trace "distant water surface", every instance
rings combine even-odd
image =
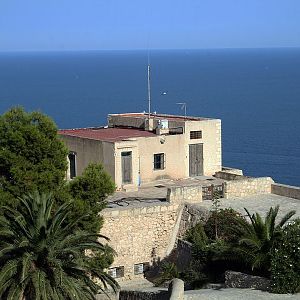
[[[187,102],[187,113],[191,115],[221,118],[223,131],[223,165],[242,168],[247,176],[271,176],[278,182],[300,186],[300,49],[229,49],[227,50],[190,50],[154,51],[150,53],[152,72],[152,98],[153,110],[162,113],[181,114],[180,108],[176,102]],[[105,125],[107,113],[142,111],[147,109],[147,80],[146,75],[147,53],[143,51],[92,51],[88,52],[50,52],[0,53],[0,114],[14,105],[22,105],[27,110],[40,110],[52,116],[60,128]]]

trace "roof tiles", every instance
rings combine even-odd
[[[81,128],[77,129],[73,129],[59,130],[58,132],[60,135],[77,137],[103,141],[114,142],[124,140],[131,138],[144,137],[151,137],[156,136],[154,133],[142,130],[130,128]]]

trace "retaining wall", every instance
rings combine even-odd
[[[198,223],[201,222],[204,224],[207,220],[210,214],[210,210],[205,207],[196,204],[192,204],[186,203],[183,209],[180,222],[178,233],[178,238],[183,238],[185,235],[186,231],[193,227]]]
[[[169,249],[174,247],[175,241],[177,234],[176,229],[176,225],[180,220],[183,205],[173,205],[169,203],[161,203],[156,205],[142,204],[138,207],[114,208],[105,209],[101,212],[104,218],[104,224],[100,233],[110,238],[110,244],[117,253],[112,267],[124,267],[124,277],[118,279],[118,281],[128,280],[138,278],[143,278],[143,274],[134,275],[134,264],[147,263],[151,265],[161,259],[168,255]]]
[[[177,254],[176,265],[179,271],[181,272],[187,269],[190,265],[190,264],[192,257],[192,243],[189,242],[181,239],[178,239],[177,242],[177,249],[176,247]]]
[[[293,186],[274,183],[271,186],[271,192],[274,194],[291,198],[300,199],[300,187]]]

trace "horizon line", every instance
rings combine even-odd
[[[277,46],[255,47],[215,47],[193,48],[149,48],[151,49],[145,48],[140,48],[132,49],[128,48],[120,49],[22,49],[0,50],[0,53],[4,53],[27,52],[85,52],[116,51],[116,52],[121,51],[186,51],[209,50],[231,50],[264,49],[299,49],[300,45],[298,46]]]

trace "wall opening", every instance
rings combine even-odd
[[[68,156],[69,162],[69,171],[70,179],[75,178],[77,174],[76,169],[76,153],[74,152],[70,152]]]
[[[127,184],[132,183],[132,153],[131,151],[121,152],[122,173],[122,182],[123,184]]]
[[[202,137],[202,131],[190,131],[190,139],[201,139]]]
[[[124,266],[119,266],[121,267],[116,267],[108,269],[108,275],[109,275],[113,278],[119,278],[124,277]]]

